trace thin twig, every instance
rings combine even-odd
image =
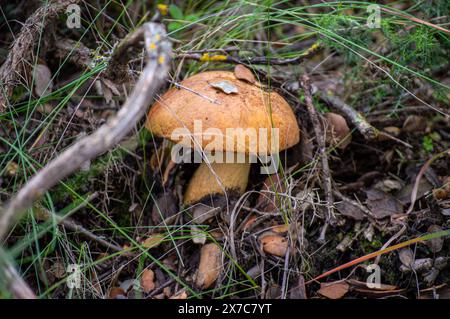
[[[49,220],[54,217],[58,224],[63,226],[68,229],[76,233],[79,233],[92,240],[97,242],[101,245],[105,247],[114,251],[120,252],[125,250],[121,247],[110,243],[89,231],[82,226],[78,224],[68,216],[70,216],[80,209],[85,207],[89,202],[98,197],[98,193],[96,192],[87,197],[82,203],[71,210],[64,216],[60,216],[52,213],[44,208],[43,207],[41,216],[42,220]]]
[[[230,47],[222,48],[214,49],[216,48],[197,50],[188,50],[190,51],[176,50],[175,53],[176,55],[181,54],[185,54],[204,53],[211,53],[218,52],[225,53],[237,51],[241,51],[240,47],[232,46]]]
[[[281,292],[281,299],[286,299],[287,291],[288,290],[287,287],[287,277],[288,271],[290,271],[289,267],[290,251],[291,247],[288,247],[288,248],[285,255],[284,261],[284,265],[282,281]]]
[[[328,213],[326,218],[326,222],[318,239],[319,242],[325,242],[326,231],[329,224],[334,224],[336,221],[333,208],[334,202],[332,190],[332,184],[331,177],[326,149],[325,137],[319,117],[319,116],[313,104],[310,81],[308,75],[303,75],[300,81],[300,83],[304,90],[305,94],[305,100],[308,112],[310,116],[314,129],[318,146],[319,154],[321,159],[322,171],[322,178],[323,188],[326,196]]]
[[[205,95],[191,89],[177,82],[169,80],[168,82],[172,84],[181,89],[183,89],[189,92],[199,96],[214,104],[220,104],[219,100],[213,99]]]
[[[339,98],[331,95],[321,91],[320,95],[321,99],[330,105],[344,114],[355,126],[362,135],[368,140],[373,140],[381,136],[392,140],[405,146],[409,148],[413,148],[410,144],[403,141],[397,138],[386,132],[379,131],[375,127],[371,125],[363,115],[347,104]]]
[[[383,136],[391,140],[403,145],[408,148],[411,148],[412,150],[413,146],[412,145],[400,139],[395,137],[388,133],[387,132],[379,131],[379,137]]]
[[[307,285],[311,283],[316,282],[320,279],[324,278],[339,271],[346,269],[350,267],[384,254],[393,251],[406,247],[416,243],[422,242],[436,238],[446,237],[450,235],[450,229],[432,233],[431,233],[409,240],[400,243],[390,247],[376,251],[355,259],[351,261],[339,266],[332,269],[312,279],[305,283]]]
[[[103,239],[89,231],[82,226],[74,222],[73,220],[69,219],[63,219],[65,220],[58,219],[59,224],[63,225],[65,227],[74,232],[79,233],[88,238],[113,251],[118,252],[124,252],[124,249],[121,247],[111,243]]]
[[[407,228],[405,224],[403,224],[400,230],[395,234],[382,246],[380,250],[383,250],[388,248],[391,244],[393,242],[396,240],[406,232]],[[375,260],[374,263],[374,264],[378,264],[380,260],[381,256],[382,255],[378,255]]]
[[[430,158],[423,166],[416,177],[414,185],[411,194],[410,202],[411,202],[409,207],[406,213],[407,215],[411,213],[413,211],[415,203],[416,200],[421,178],[425,173],[431,164],[437,159],[445,155],[450,155],[450,149],[447,149],[447,150],[437,154]]]
[[[127,254],[123,248],[117,245],[113,244],[94,234],[77,223],[69,217],[63,217],[56,215],[54,215],[58,223],[68,229],[76,233],[79,233],[84,236],[115,252],[123,252]],[[82,203],[68,213],[67,215],[71,215],[80,209],[84,207],[91,201],[98,196],[97,191],[86,198],[83,203]],[[51,214],[49,211],[46,217],[50,218]]]

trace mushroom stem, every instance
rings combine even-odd
[[[224,188],[227,194],[233,193],[241,195],[246,190],[251,163],[212,163],[209,165],[204,162],[202,162],[194,174],[190,181],[184,196],[184,204],[189,205],[198,202],[207,196],[218,194],[224,194]]]

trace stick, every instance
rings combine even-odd
[[[42,6],[33,13],[25,22],[19,34],[16,38],[8,55],[4,63],[0,68],[0,112],[6,109],[8,99],[19,80],[23,76],[24,70],[27,64],[26,60],[28,59],[34,47],[35,40],[39,38],[40,32],[57,17],[64,12],[69,5],[78,3],[80,0],[50,0],[48,3]]]
[[[83,226],[76,223],[73,220],[69,219],[62,219],[58,218],[58,223],[72,231],[76,233],[79,233],[88,238],[113,251],[118,252],[125,252],[125,250],[121,247],[111,243],[96,235],[84,228]]]
[[[187,59],[194,60],[202,62],[209,62],[213,61],[225,63],[239,64],[252,65],[280,65],[297,64],[319,52],[323,47],[316,43],[314,43],[311,47],[307,49],[304,53],[292,58],[269,58],[265,56],[257,57],[245,57],[241,58],[228,55],[209,55],[209,53],[183,53],[175,55],[175,59]]]
[[[170,59],[171,44],[166,39],[166,34],[163,27],[153,23],[147,23],[142,26],[145,34],[145,42],[149,59],[133,91],[117,115],[110,120],[91,135],[81,139],[49,163],[26,183],[22,188],[10,201],[4,210],[0,212],[0,239],[4,238],[11,224],[20,217],[27,208],[50,188],[75,171],[86,161],[92,159],[110,149],[124,138],[132,129],[145,113],[146,109],[155,93],[162,83],[168,71],[168,63]]]
[[[322,176],[323,188],[326,196],[328,213],[325,224],[318,239],[318,242],[325,242],[325,236],[329,224],[334,224],[336,221],[333,208],[334,202],[332,190],[332,185],[326,148],[325,137],[319,117],[313,104],[310,81],[308,75],[303,75],[300,81],[300,83],[304,90],[306,104],[314,129],[318,146],[322,167]]]

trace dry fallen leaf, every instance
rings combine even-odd
[[[52,104],[50,103],[45,103],[41,104],[36,107],[36,111],[42,114],[48,114],[52,112],[54,108]]]
[[[174,222],[176,218],[178,211],[177,198],[170,192],[165,192],[158,196],[153,206],[151,214],[151,219],[156,226],[164,221],[166,224],[170,224]]]
[[[388,193],[383,192],[373,188],[366,191],[367,199],[367,204],[369,208],[375,217],[375,218],[380,219],[396,214],[401,213],[403,209],[402,203]]]
[[[345,149],[349,145],[351,141],[351,137],[350,130],[344,117],[340,115],[335,113],[330,112],[325,114],[325,118],[327,122],[327,136],[326,134],[327,142],[333,145],[338,145],[337,147],[341,149]]]
[[[283,237],[279,235],[272,234],[268,234],[264,235],[263,233],[260,238],[260,243],[261,241],[263,251],[266,253],[277,256],[281,257],[285,256],[288,246],[288,242],[287,242],[286,238]]]
[[[201,250],[200,262],[199,266],[195,280],[195,283],[198,288],[205,289],[211,286],[217,279],[220,273],[222,264],[222,253],[220,247],[214,243],[210,243],[203,246]]]
[[[380,191],[385,192],[399,191],[400,190],[404,187],[404,183],[398,180],[394,179],[386,178],[388,179],[381,180],[376,183],[375,182],[374,188]]]
[[[402,131],[409,133],[420,133],[425,131],[427,126],[427,123],[425,118],[421,116],[415,115],[412,115],[408,116],[403,124]]]
[[[305,286],[305,282],[304,277],[300,274],[297,280],[297,281],[296,285],[291,288],[290,291],[289,298],[292,299],[307,299],[307,295]]]
[[[318,291],[318,293],[325,297],[329,299],[340,299],[345,296],[345,295],[349,290],[349,285],[345,282],[334,282],[332,283],[321,283],[321,287]]]
[[[248,68],[241,64],[239,64],[235,66],[234,71],[234,75],[235,75],[237,79],[244,80],[248,82],[253,84],[256,83],[256,80],[252,71],[248,69]]]
[[[40,97],[41,97],[48,94],[52,92],[53,84],[51,79],[52,75],[50,70],[46,65],[42,64],[36,64],[34,68],[33,74],[34,78],[35,93]]]
[[[277,211],[280,204],[279,202],[281,197],[276,195],[279,193],[285,193],[285,185],[279,174],[273,174],[268,176],[264,182],[259,196],[256,204],[259,208],[260,211],[265,212],[273,212]]]
[[[141,285],[145,293],[148,293],[155,288],[155,276],[154,272],[150,269],[144,269],[141,279]]]
[[[401,189],[394,194],[395,198],[400,201],[403,205],[408,205],[411,201],[411,194],[413,190],[414,186],[414,183],[410,183],[408,184],[407,184]],[[433,187],[431,183],[425,178],[421,178],[418,185],[417,195],[417,199],[422,197],[430,191],[431,191]]]
[[[207,239],[207,233],[201,228],[196,225],[191,225],[190,228],[192,241],[196,244],[204,245]]]
[[[142,245],[146,248],[154,248],[159,246],[163,241],[165,236],[162,234],[152,234],[154,235],[150,235],[147,239],[145,239]]]
[[[187,299],[187,294],[185,290],[183,290],[175,294],[171,297],[168,299]]]
[[[217,230],[213,230],[209,231],[209,235],[213,237],[216,240],[222,240],[224,237],[224,232],[223,234],[222,230],[218,229]]]
[[[121,288],[119,287],[113,287],[109,290],[108,297],[110,299],[126,298],[125,297],[126,292]]]
[[[364,219],[365,215],[363,211],[357,206],[352,204],[352,203],[345,201],[334,203],[338,211],[343,215],[347,217],[349,217],[359,221]]]
[[[281,296],[281,288],[278,284],[274,283],[273,283],[268,286],[265,294],[265,298],[270,299],[279,299]]]
[[[426,243],[433,253],[436,253],[441,251],[443,247],[444,241],[444,237],[437,237],[439,238],[434,238],[427,241]],[[439,232],[443,230],[439,225],[432,225],[428,228],[427,232],[430,233]]]
[[[221,81],[208,83],[212,86],[212,87],[218,89],[227,94],[237,94],[238,92],[238,90],[236,86],[235,86],[230,82],[226,80]]]
[[[132,289],[141,287],[140,282],[135,279],[130,278],[125,280],[120,283],[120,288],[121,288],[127,293],[131,291]]]
[[[403,265],[400,266],[400,271],[406,273],[411,272],[411,270],[413,270],[420,273],[428,271],[433,267],[433,260],[430,258],[421,258],[419,259],[415,259],[411,265],[412,266],[408,267]]]
[[[408,247],[402,249],[398,252],[401,263],[405,266],[409,268],[411,268],[414,262],[414,254],[412,250]]]
[[[438,200],[443,200],[450,199],[450,176],[448,176],[444,179],[443,186],[440,188],[433,189],[433,193],[434,197]]]
[[[403,288],[404,289],[388,290],[379,290],[371,289],[365,288],[367,289],[361,288],[355,288],[354,291],[359,293],[360,294],[368,297],[379,298],[390,296],[397,296],[403,294],[408,290]]]

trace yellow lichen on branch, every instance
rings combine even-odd
[[[158,3],[157,8],[161,14],[161,15],[166,16],[168,13],[168,6],[165,4],[159,4]]]
[[[203,62],[220,61],[225,61],[227,60],[227,56],[225,55],[214,55],[210,56],[209,53],[205,53],[200,57],[200,61]]]

